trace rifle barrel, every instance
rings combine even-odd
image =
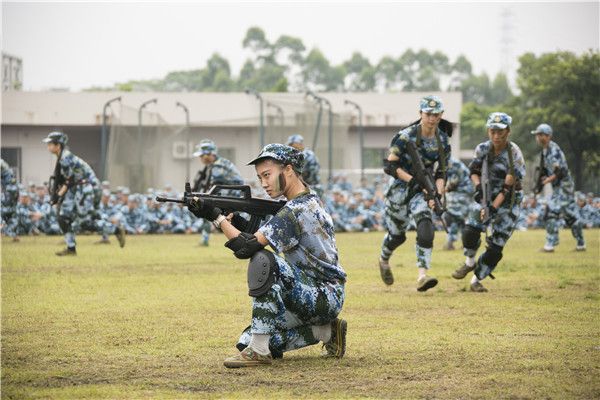
[[[170,198],[158,196],[154,199],[158,202],[169,202],[180,203],[185,204],[185,200]]]

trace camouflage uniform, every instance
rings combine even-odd
[[[9,236],[14,237],[15,233],[11,230],[9,223],[16,210],[16,207],[19,195],[19,189],[12,170],[8,164],[4,160],[0,159],[1,173],[1,184],[2,188],[1,193],[1,209],[3,228],[3,232]]]
[[[196,150],[193,155],[195,157],[200,157],[204,155],[213,155],[216,159],[212,164],[206,165],[203,169],[199,171],[194,179],[193,191],[207,192],[213,185],[243,185],[244,182],[239,171],[231,161],[222,157],[218,156],[216,144],[209,140],[203,140],[196,146]],[[208,245],[211,226],[208,221],[198,222],[196,221],[189,224],[194,226],[197,231],[200,232],[203,238],[202,244],[206,246]],[[230,193],[222,190],[221,195],[236,195],[236,192]]]
[[[458,239],[459,235],[463,228],[469,211],[469,207],[472,201],[472,196],[474,189],[470,176],[469,168],[459,160],[450,156],[447,172],[446,195],[446,209],[445,218],[448,230],[447,246],[451,246]]]
[[[550,141],[547,148],[543,149],[541,155],[544,160],[542,175],[547,177],[557,173],[557,178],[552,183],[553,192],[548,202],[548,211],[546,215],[546,243],[545,248],[553,248],[559,244],[559,229],[558,220],[563,215],[567,226],[571,228],[572,235],[576,239],[578,248],[585,248],[585,242],[582,229],[583,225],[580,214],[580,210],[576,203],[574,195],[574,183],[569,170],[564,153],[555,142]],[[531,134],[543,134],[552,135],[552,130],[548,124],[542,124]]]
[[[311,326],[328,324],[336,318],[341,311],[345,296],[345,288],[346,274],[339,263],[332,219],[325,210],[323,204],[317,195],[307,190],[287,202],[281,210],[259,229],[276,253],[275,257],[278,273],[275,283],[266,294],[254,298],[251,327],[242,333],[239,343],[247,346],[250,342],[251,334],[270,334],[269,346],[274,354],[281,353],[315,344],[319,341],[314,337]],[[287,148],[294,154],[301,154],[284,145],[273,144],[265,146],[257,161],[270,151],[290,157]]]
[[[96,177],[94,172],[88,164],[65,148],[62,151],[59,163],[61,173],[67,181],[68,189],[59,205],[58,216],[59,224],[65,235],[65,240],[67,247],[72,248],[76,247],[75,232],[85,229],[96,230],[97,228],[95,220],[97,216],[95,210],[96,204],[99,199],[98,192],[100,189],[100,183]]]
[[[394,250],[405,241],[405,234],[412,216],[416,227],[421,220],[432,219],[432,214],[422,191],[413,194],[409,193],[408,183],[400,179],[390,178],[390,185],[385,194],[385,224],[388,231],[385,235],[381,250],[381,259],[388,261]],[[447,134],[438,128],[435,138],[421,138],[417,148],[425,168],[433,169],[435,163],[440,161],[440,151],[437,138],[439,138],[446,160],[446,166],[451,151]],[[420,136],[420,125],[412,125],[396,134],[391,143],[390,153],[399,157],[400,168],[408,172],[412,172],[412,162],[408,153],[407,146],[408,140],[417,143],[417,132]],[[416,243],[417,267],[429,269],[431,263],[432,247],[425,247]],[[438,174],[440,169],[438,165]]]
[[[487,237],[487,250],[476,260],[475,274],[480,281],[491,274],[502,257],[502,251],[515,228],[520,212],[523,193],[520,183],[525,175],[525,164],[521,150],[516,144],[509,142],[508,147],[495,157],[492,147],[492,142],[489,140],[478,145],[475,150],[475,155],[469,166],[472,174],[480,174],[485,157],[488,156],[489,178],[492,201],[502,191],[506,175],[510,173],[510,164],[508,149],[512,152],[514,175],[516,182],[514,193],[514,198],[511,206],[511,196],[509,192],[495,215],[484,226],[480,218],[481,205],[475,202],[471,204],[469,215],[463,235],[464,255],[474,258],[481,243],[480,233],[486,230],[487,226],[491,226],[491,235]],[[492,113],[488,119],[488,127],[503,129],[510,125],[512,118],[504,113]]]

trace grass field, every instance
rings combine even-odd
[[[417,293],[413,232],[391,260],[397,284],[387,289],[380,280],[376,262],[383,233],[337,234],[341,262],[348,273],[347,298],[342,315],[349,323],[347,356],[340,360],[320,359],[320,345],[289,353],[267,369],[226,370],[221,361],[234,353],[239,332],[250,322],[250,302],[245,285],[245,262],[234,258],[223,246],[223,235],[212,236],[211,248],[197,247],[198,236],[154,236],[128,237],[127,247],[91,245],[96,236],[80,237],[77,257],[56,258],[59,237],[26,237],[19,243],[2,240],[2,399],[55,398],[487,398],[534,399],[600,398],[600,279],[599,230],[587,231],[588,252],[573,253],[575,243],[568,231],[561,231],[562,242],[555,254],[538,253],[543,241],[543,231],[516,232],[509,242],[494,281],[484,281],[490,292],[481,294],[468,292],[468,278],[457,282],[449,276],[462,260],[462,251],[441,252],[444,236],[436,235],[432,274],[440,279],[440,285],[427,293]]]

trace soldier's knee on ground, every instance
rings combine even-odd
[[[480,238],[481,232],[476,228],[470,225],[466,225],[464,229],[463,228],[462,239],[464,248],[474,250],[478,249],[480,245]]]
[[[420,247],[427,248],[433,248],[434,232],[434,228],[431,219],[426,218],[420,220],[417,224],[417,243]]]

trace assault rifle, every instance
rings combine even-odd
[[[490,184],[489,173],[488,156],[486,155],[483,160],[483,163],[481,173],[481,180],[480,182],[482,194],[481,199],[481,205],[483,212],[482,224],[486,224],[489,220],[491,218],[490,213],[490,208],[492,204],[491,193],[491,186]],[[487,234],[487,228],[486,230],[486,236]]]
[[[412,161],[412,173],[417,182],[426,192],[426,200],[434,200],[434,208],[433,210],[440,219],[446,232],[448,232],[448,229],[442,215],[446,211],[440,200],[440,196],[437,190],[431,171],[424,166],[423,162],[418,153],[417,147],[414,142],[408,140],[408,153]]]
[[[62,154],[62,149],[59,154],[56,162],[54,171],[53,175],[49,177],[48,184],[48,191],[50,195],[50,204],[53,205],[57,204],[61,202],[64,196],[65,195],[61,196],[58,194],[63,185],[67,183],[65,178],[62,174],[60,168],[60,161]]]
[[[542,182],[545,178],[544,169],[544,156],[542,151],[540,158],[540,165],[535,167],[534,174],[534,180],[533,193],[535,197],[543,191],[544,186]]]
[[[277,201],[255,198],[251,197],[251,188],[247,185],[215,185],[207,193],[197,192],[192,192],[190,182],[185,183],[185,190],[181,199],[168,198],[159,196],[156,197],[156,201],[178,203],[189,206],[192,201],[210,201],[226,215],[231,213],[242,212],[246,213],[250,215],[250,220],[245,222],[242,231],[249,233],[255,233],[260,226],[261,221],[270,215],[275,215],[287,202],[283,200]],[[242,197],[219,195],[221,190],[232,191],[241,191]]]

